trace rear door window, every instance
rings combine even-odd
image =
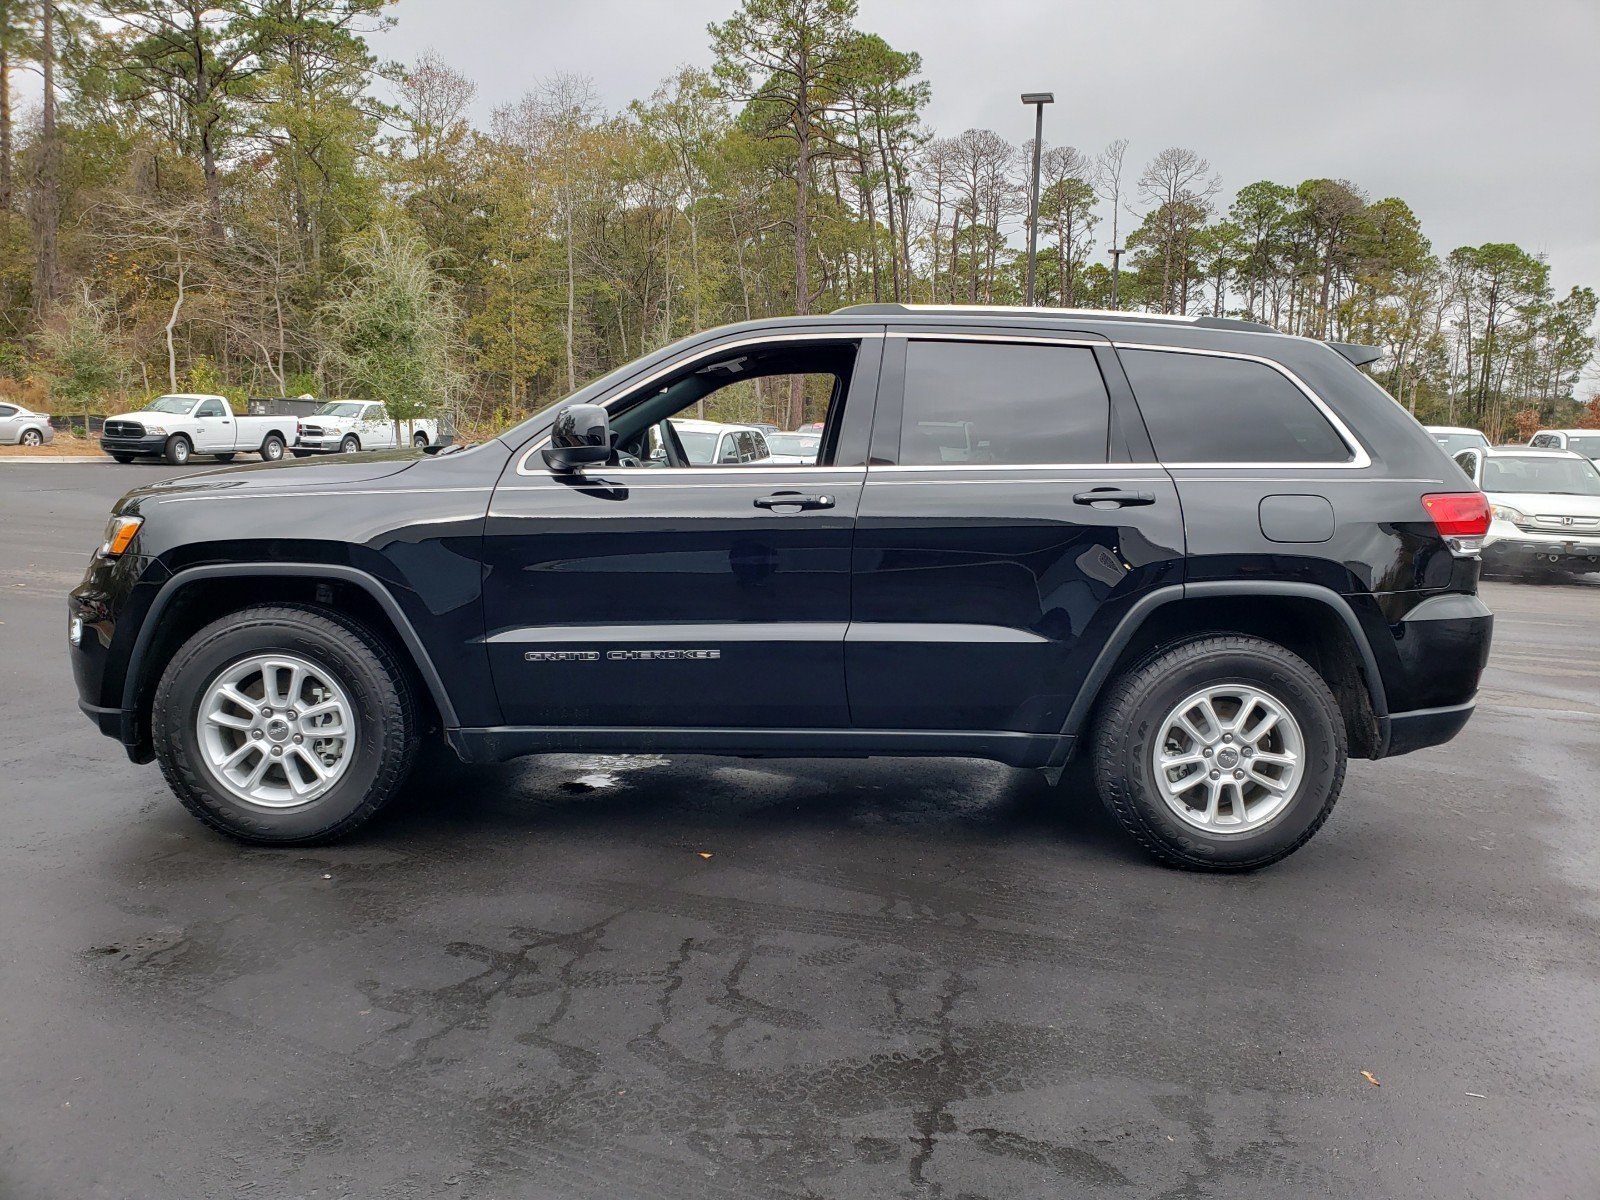
[[[1109,397],[1091,348],[1021,343],[910,340],[907,349],[899,463],[905,465],[1060,464],[1103,463],[1108,459]]]
[[[1153,350],[1119,349],[1118,353],[1160,460],[1173,464],[1287,464],[1348,462],[1352,452],[1314,402],[1283,373],[1262,362],[1213,355]]]

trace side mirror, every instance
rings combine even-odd
[[[564,409],[556,417],[544,456],[547,465],[557,474],[570,474],[587,465],[603,464],[610,460],[612,448],[608,417],[605,409],[599,405],[579,404]]]

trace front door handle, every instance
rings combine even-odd
[[[1155,503],[1155,493],[1125,490],[1114,488],[1099,488],[1086,492],[1078,493],[1073,496],[1074,503],[1082,505],[1095,506],[1105,505],[1117,507],[1127,507],[1151,505]]]
[[[756,507],[771,510],[782,508],[792,508],[796,510],[826,509],[834,507],[835,501],[831,495],[808,495],[795,492],[779,492],[771,495],[757,498],[753,502]]]

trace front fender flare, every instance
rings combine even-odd
[[[136,710],[144,661],[163,612],[186,586],[209,579],[252,577],[300,577],[331,580],[355,585],[370,595],[392,622],[432,698],[446,728],[458,727],[459,721],[446,689],[421,639],[388,588],[374,576],[357,568],[334,564],[277,562],[205,565],[181,569],[164,582],[145,615],[131,651],[123,684],[122,709],[130,713]]]

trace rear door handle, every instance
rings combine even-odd
[[[792,508],[799,510],[834,508],[835,501],[831,495],[808,495],[795,492],[779,492],[771,495],[757,498],[753,502],[756,507],[771,510],[781,508]]]
[[[1085,492],[1077,493],[1072,497],[1075,504],[1094,506],[1104,505],[1118,507],[1127,507],[1151,505],[1155,503],[1155,493],[1109,488],[1100,488]]]

